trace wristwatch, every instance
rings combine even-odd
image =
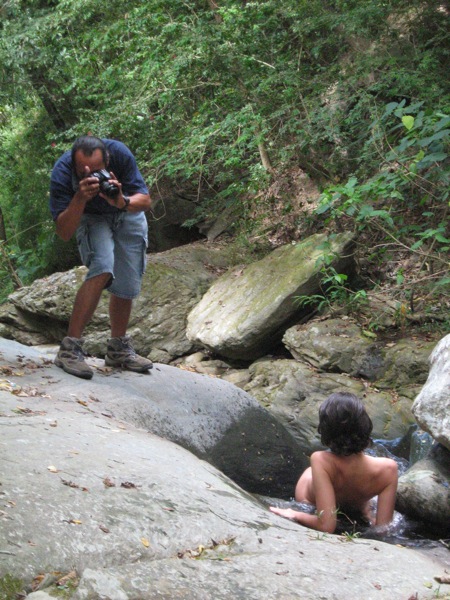
[[[122,212],[127,212],[130,204],[130,199],[127,195],[123,195],[124,202],[125,202],[124,206],[120,209]]]

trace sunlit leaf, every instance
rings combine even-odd
[[[409,115],[405,115],[402,117],[402,121],[405,127],[409,130],[410,130],[414,127],[415,119],[413,116]]]

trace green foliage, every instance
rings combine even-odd
[[[443,281],[448,283],[448,252],[450,248],[449,194],[450,184],[449,158],[450,144],[450,117],[439,111],[435,112],[424,110],[422,102],[408,106],[403,102],[388,104],[381,118],[372,124],[373,136],[370,144],[378,146],[382,163],[381,169],[372,177],[361,184],[356,176],[350,177],[346,183],[329,187],[323,194],[316,213],[330,222],[350,224],[361,232],[369,230],[381,233],[391,245],[418,255],[437,264],[436,278],[445,277]],[[400,269],[397,274],[397,283],[401,286],[404,282],[404,274]],[[381,261],[385,250],[385,244],[381,244],[378,254]]]
[[[28,252],[29,275],[57,267],[46,204],[49,175],[54,160],[82,133],[122,139],[133,150],[150,186],[162,180],[188,182],[198,195],[198,219],[216,215],[230,205],[240,209],[242,232],[255,225],[251,202],[279,175],[299,166],[319,182],[348,181],[331,192],[333,206],[323,212],[323,217],[337,210],[336,193],[343,199],[340,214],[356,220],[359,228],[376,221],[389,229],[396,224],[401,209],[411,204],[429,214],[430,227],[419,229],[414,241],[421,247],[434,242],[442,250],[448,237],[440,205],[446,180],[436,167],[446,146],[445,126],[438,130],[439,114],[447,114],[450,103],[447,76],[449,53],[446,15],[438,0],[344,1],[297,0],[221,1],[214,11],[207,1],[113,0],[106,7],[93,0],[13,0],[3,5],[0,32],[0,169],[0,204],[7,219],[8,232],[16,241],[18,254]],[[392,205],[375,206],[375,198],[389,198]],[[389,146],[399,155],[389,159]],[[384,168],[377,179],[381,160]]]
[[[0,577],[0,598],[3,600],[16,600],[19,593],[23,591],[24,586],[23,582],[19,579],[8,574]]]
[[[332,266],[325,266],[321,268],[320,285],[321,294],[313,294],[297,296],[294,297],[294,304],[300,308],[311,307],[315,309],[320,313],[326,310],[334,310],[339,307],[345,307],[349,313],[357,313],[367,302],[367,293],[363,290],[352,290],[348,285],[348,276],[345,274],[339,274]]]
[[[6,240],[1,240],[0,265],[0,300],[4,299],[13,287],[17,287],[19,280],[24,284],[29,284],[38,276],[48,273],[50,264],[56,264],[51,258],[54,251],[55,234],[48,208],[48,189],[50,168],[57,156],[51,145],[45,142],[46,131],[49,127],[49,120],[31,104],[26,104],[22,111],[16,108],[5,106],[4,111],[8,116],[8,126],[0,126],[0,179],[3,183],[0,187],[0,207],[6,231]],[[10,277],[13,269],[17,277]]]
[[[345,184],[332,186],[324,192],[317,214],[329,213],[333,219],[345,216],[354,217],[361,222],[374,217],[380,217],[392,226],[395,213],[404,208],[422,211],[424,206],[445,207],[448,202],[450,177],[448,166],[450,143],[450,117],[440,112],[423,111],[421,103],[405,107],[405,102],[388,104],[381,118],[371,124],[373,134],[369,145],[377,147],[381,163],[381,170],[361,185],[355,176],[350,177]],[[369,202],[383,206],[376,215]],[[392,116],[397,118],[392,122]]]

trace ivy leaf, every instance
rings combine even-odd
[[[408,131],[412,129],[414,125],[415,120],[413,116],[409,115],[404,115],[402,118],[402,122]]]
[[[375,339],[377,338],[377,335],[374,333],[368,330],[362,330],[362,335],[363,335],[368,338]]]

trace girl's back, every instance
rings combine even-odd
[[[360,453],[347,456],[339,456],[327,451],[315,452],[311,458],[317,466],[321,463],[328,474],[334,490],[336,503],[338,507],[346,506],[365,511],[368,502],[383,491],[397,473],[397,465],[392,459],[384,458],[376,458]]]

